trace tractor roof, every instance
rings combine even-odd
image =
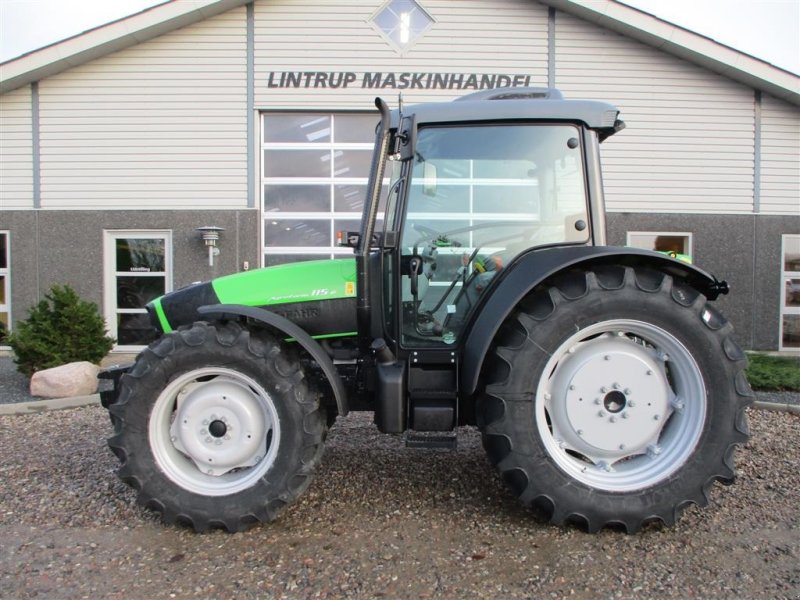
[[[605,102],[585,100],[566,100],[558,90],[550,88],[507,87],[478,92],[461,97],[451,102],[428,103],[411,105],[402,108],[403,116],[415,115],[417,124],[442,123],[487,122],[529,120],[581,122],[590,128],[600,131],[603,139],[625,126],[618,120],[619,111],[617,107]],[[394,110],[391,121],[396,124],[400,115],[399,110]]]

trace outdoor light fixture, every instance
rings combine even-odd
[[[196,231],[200,232],[202,240],[203,240],[208,250],[208,262],[209,266],[213,266],[214,262],[214,256],[219,255],[220,251],[217,246],[217,242],[220,237],[220,232],[224,231],[224,228],[216,226],[205,226],[196,228]]]

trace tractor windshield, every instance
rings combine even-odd
[[[588,242],[590,234],[579,127],[565,124],[513,124],[425,127],[419,129],[409,186],[401,237],[402,266],[403,336],[407,343],[440,344],[454,343],[470,311],[494,277],[518,255],[530,248],[544,245]],[[408,268],[409,262],[420,270],[416,275]]]

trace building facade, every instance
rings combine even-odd
[[[617,104],[628,128],[602,145],[609,242],[690,253],[697,265],[729,281],[733,292],[718,303],[733,322],[743,347],[766,350],[800,350],[800,77],[618,3],[581,0],[374,0],[363,2],[276,0],[175,0],[0,65],[0,322],[11,328],[54,283],[68,284],[100,306],[120,350],[148,342],[143,304],[152,297],[195,281],[250,268],[349,253],[335,246],[335,230],[356,228],[366,187],[375,121],[374,96],[384,96],[391,104],[449,100],[476,90],[507,85],[558,87],[566,97],[604,100]],[[217,255],[205,246],[197,227],[220,227]]]

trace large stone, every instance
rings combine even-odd
[[[43,370],[34,373],[31,379],[30,390],[31,395],[46,398],[64,398],[90,395],[96,392],[98,383],[97,378],[99,367],[87,361],[66,364],[61,366]]]

